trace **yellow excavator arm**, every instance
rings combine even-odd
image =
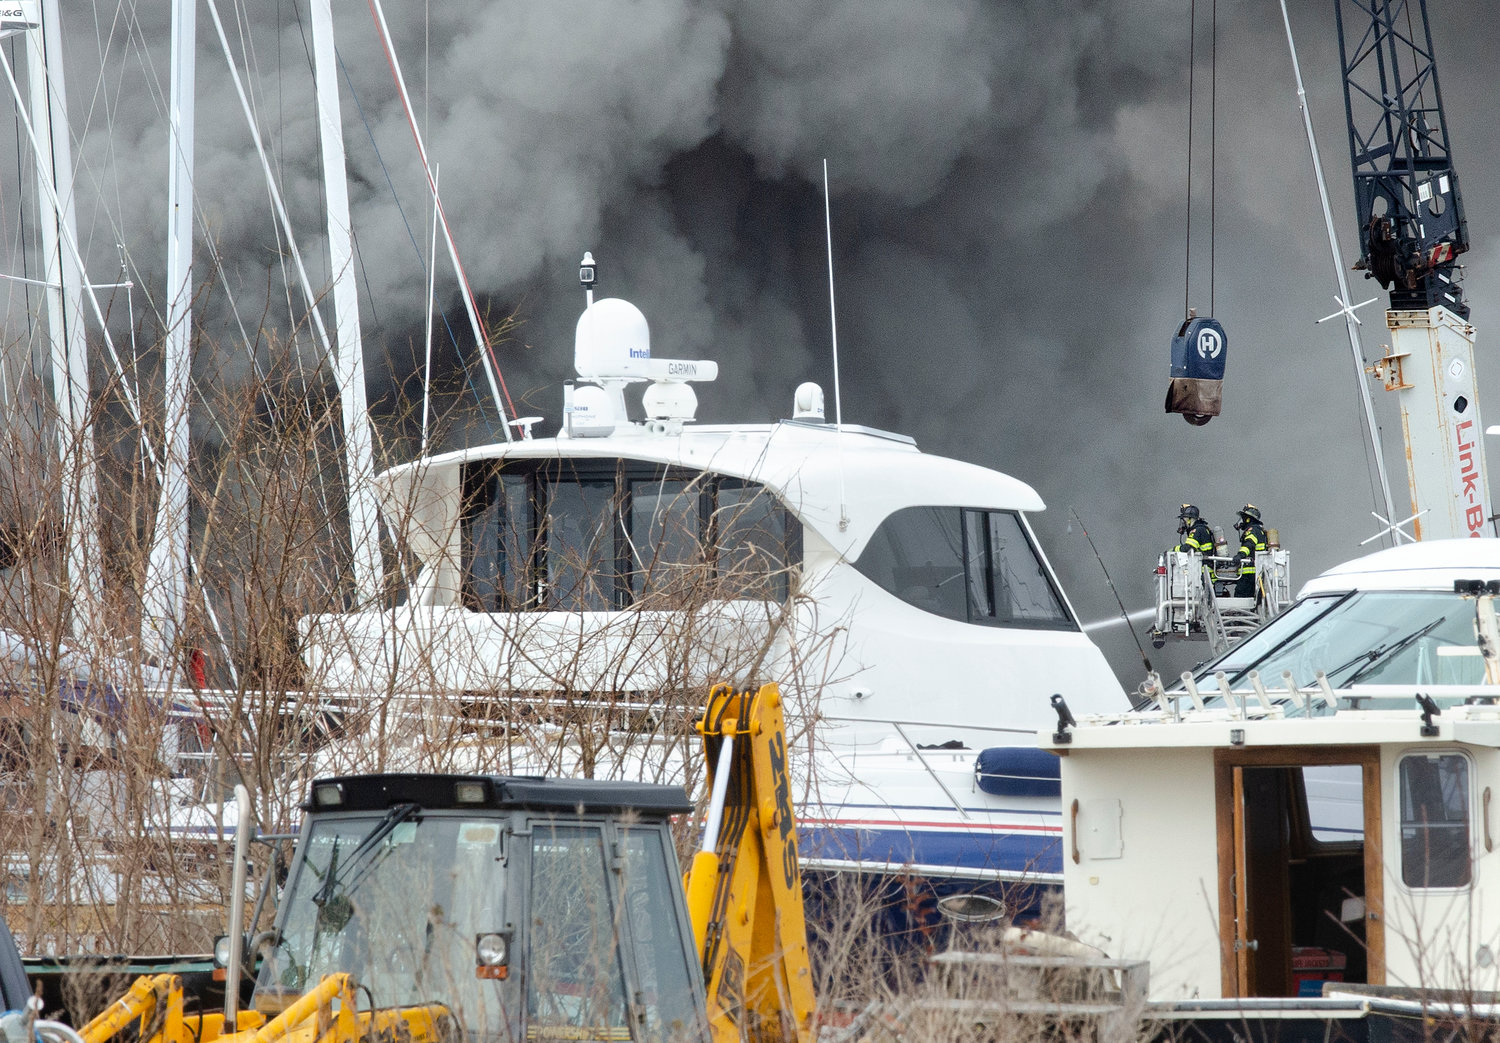
[[[710,801],[702,849],[696,853],[686,879],[687,902],[706,982],[710,1030],[716,1043],[745,1039],[812,1040],[814,1003],[782,706],[778,686],[770,683],[751,693],[720,684],[711,691],[705,714],[698,723],[709,765]]]
[[[331,974],[269,1021],[258,1011],[240,1011],[235,1032],[225,1032],[223,1014],[184,1015],[184,990],[177,975],[162,974],[138,978],[129,991],[79,1031],[84,1043],[105,1043],[135,1024],[134,1038],[151,1043],[358,1043],[374,1038],[416,1043],[437,1043],[453,1038],[446,1009],[436,1005],[358,1012],[354,985],[348,974]]]

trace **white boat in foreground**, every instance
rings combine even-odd
[[[1150,998],[1175,1004],[1230,1000],[1218,1016],[1233,1019],[1272,999],[1328,997],[1346,990],[1425,990],[1421,1002],[1493,1003],[1500,990],[1500,858],[1494,792],[1500,788],[1500,648],[1494,603],[1500,591],[1500,540],[1433,541],[1382,551],[1332,569],[1308,584],[1290,610],[1183,685],[1157,695],[1150,709],[1121,714],[1081,714],[1043,741],[1061,757],[1065,825],[1066,927],[1079,939],[1119,959],[1150,961]]]

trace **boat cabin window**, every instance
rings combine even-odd
[[[632,607],[679,608],[709,600],[745,599],[784,600],[789,592],[789,572],[801,559],[800,529],[788,510],[763,486],[739,479],[667,469],[653,464],[606,460],[600,461],[480,461],[463,466],[461,527],[464,605],[476,613],[536,610],[611,611]]]
[[[1451,888],[1468,886],[1471,879],[1470,803],[1469,765],[1466,757],[1457,753],[1421,753],[1402,757],[1399,768],[1400,790],[1402,881],[1412,888]]]
[[[882,521],[854,566],[859,572],[905,603],[942,617],[982,625],[1005,627],[1077,629],[1053,582],[1015,512],[944,507],[912,507],[900,509]]]
[[[1332,765],[1304,766],[1301,770],[1303,775],[1302,790],[1306,799],[1306,818],[1314,841],[1325,844],[1341,844],[1364,841],[1363,783],[1360,765]]]

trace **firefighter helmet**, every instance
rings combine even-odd
[[[1189,504],[1183,504],[1180,509],[1179,514],[1179,518],[1195,521],[1200,518],[1200,511],[1195,505]]]
[[[1257,523],[1261,521],[1261,514],[1259,508],[1252,504],[1246,504],[1239,512],[1240,518]]]

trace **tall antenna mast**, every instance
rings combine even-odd
[[[840,431],[842,422],[840,388],[836,313],[834,291],[834,281],[831,227],[831,209],[829,191],[828,163],[826,157],[823,160],[823,173],[825,204],[825,232],[827,247],[832,345],[835,417],[836,429]]]
[[[842,461],[842,418],[837,333],[831,230],[831,211],[827,157],[822,160],[825,203],[825,235],[827,247],[830,305],[836,439],[839,447],[840,513],[839,527],[841,531],[847,528],[849,521],[847,514]]]

